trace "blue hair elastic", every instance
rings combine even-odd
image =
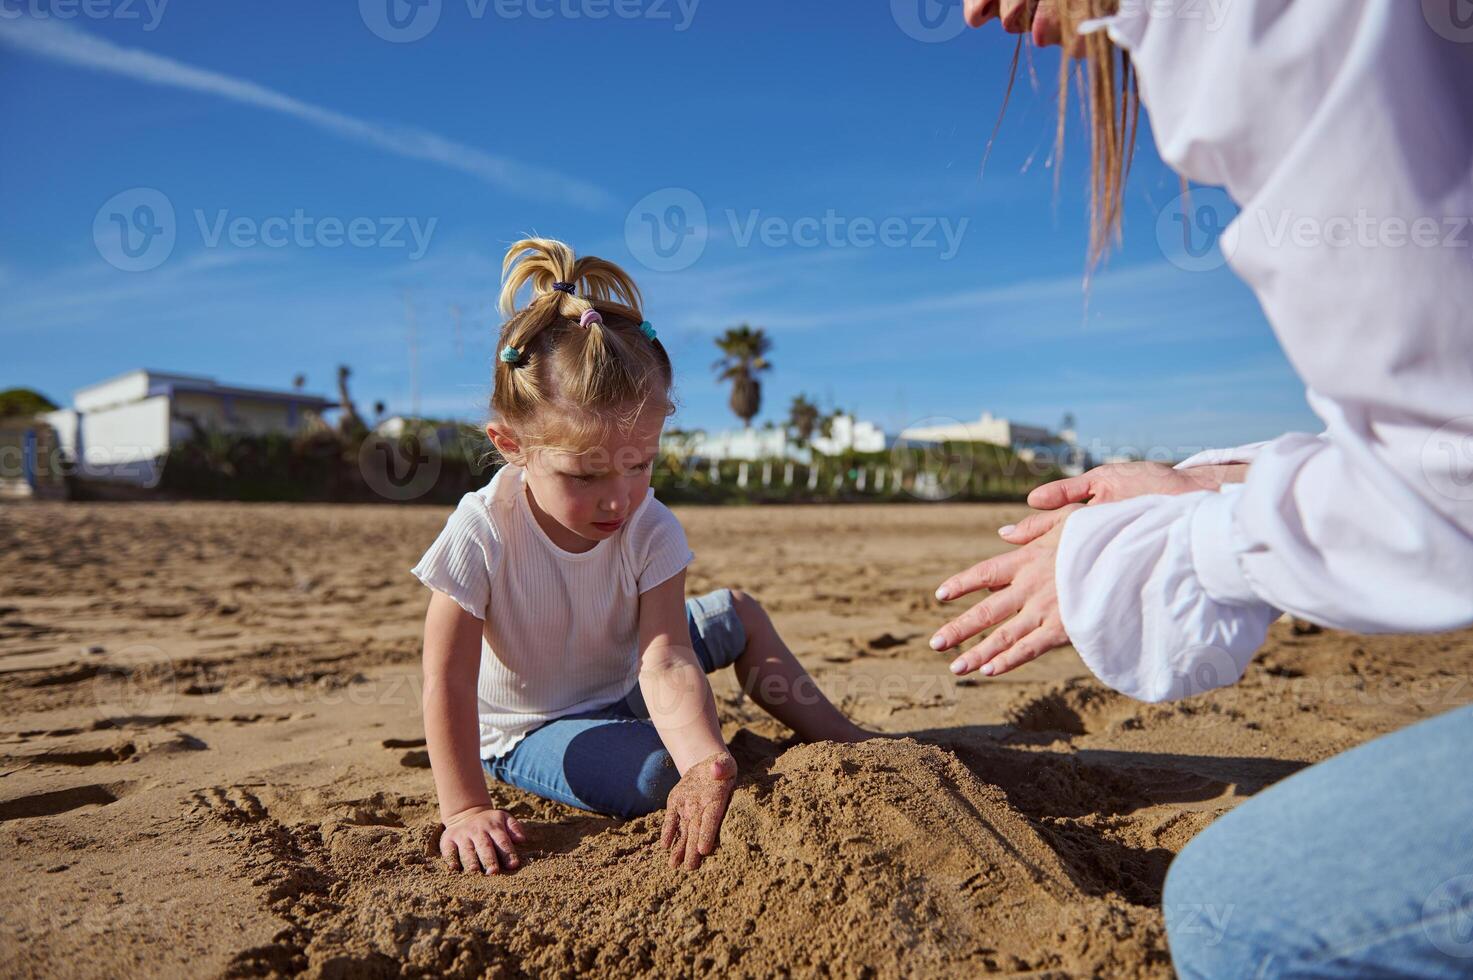
[[[574,285],[570,283],[558,281],[553,284],[552,289],[557,291],[561,291],[571,295],[574,293]]]
[[[642,322],[639,328],[641,333],[650,341],[654,341],[657,336],[655,329],[651,323],[647,320]]]
[[[500,352],[499,357],[502,362],[509,364],[515,364],[520,360],[521,352],[516,348],[509,345],[503,348]]]

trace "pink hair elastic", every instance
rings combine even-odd
[[[594,323],[603,324],[603,320],[600,313],[596,310],[590,309],[583,313],[580,319],[580,326],[587,328]]]

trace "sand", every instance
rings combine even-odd
[[[1058,651],[1004,678],[957,682],[924,643],[945,616],[929,594],[942,577],[1002,548],[994,530],[1024,513],[1008,506],[888,506],[678,510],[697,553],[690,588],[742,587],[760,598],[821,685],[859,722],[905,737],[853,746],[797,745],[721,675],[713,679],[725,732],[744,770],[717,853],[696,873],[668,869],[654,850],[659,816],[619,823],[493,786],[533,835],[522,870],[499,878],[449,875],[435,857],[436,809],[419,712],[418,645],[426,594],[406,572],[446,519],[445,508],[302,506],[41,504],[0,509],[0,870],[9,890],[0,933],[0,976],[403,976],[976,976],[982,974],[1169,976],[1160,888],[1171,857],[1219,814],[1307,764],[1472,699],[1473,634],[1372,638],[1275,626],[1268,646],[1239,686],[1171,706],[1132,703],[1094,682],[1073,651]]]

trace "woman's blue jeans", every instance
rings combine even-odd
[[[1213,823],[1181,852],[1167,874],[1163,904],[1173,962],[1182,978],[1329,977],[1413,976],[1435,978],[1473,977],[1473,710],[1471,705],[1414,725],[1304,770],[1252,798]]]

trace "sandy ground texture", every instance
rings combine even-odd
[[[718,853],[695,874],[669,869],[655,852],[659,815],[621,824],[497,786],[492,791],[532,832],[525,867],[507,877],[451,876],[433,855],[438,823],[420,716],[417,659],[426,594],[407,572],[448,516],[444,508],[188,505],[5,505],[0,515],[0,871],[9,893],[0,912],[0,976],[552,976],[591,973],[605,977],[776,976],[1170,975],[1159,895],[1170,858],[1217,815],[1302,766],[1472,699],[1473,634],[1367,638],[1329,632],[1301,636],[1282,622],[1242,684],[1164,707],[1131,703],[1094,682],[1074,653],[1062,650],[1001,679],[956,682],[925,642],[945,616],[930,594],[943,576],[1003,549],[994,531],[1023,510],[993,506],[679,509],[696,553],[690,589],[737,586],[756,594],[821,684],[859,722],[908,737],[854,746],[798,745],[740,694],[729,672],[712,678],[726,734],[744,770]],[[1231,928],[1218,909],[1196,927]]]

